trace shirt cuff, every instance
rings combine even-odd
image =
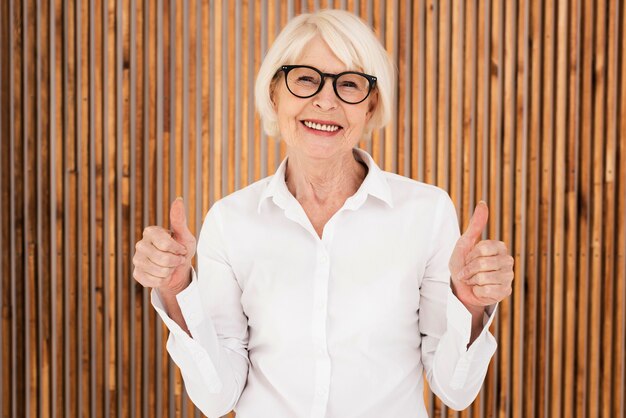
[[[177,300],[184,319],[191,334],[194,338],[190,337],[178,324],[167,315],[157,290],[153,289],[151,293],[151,303],[171,333],[167,343],[168,351],[181,370],[184,368],[184,364],[190,361],[194,363],[195,367],[200,374],[209,393],[219,393],[222,388],[222,383],[212,360],[218,355],[219,347],[216,334],[210,321],[205,318],[200,295],[198,281],[195,272],[192,268],[192,280],[188,287],[175,296]]]
[[[496,348],[497,344],[494,338],[488,330],[495,316],[498,304],[487,306],[483,318],[483,328],[481,332],[469,348],[467,348],[471,337],[472,319],[471,314],[463,304],[454,294],[450,288],[448,292],[447,315],[447,329],[457,335],[453,338],[457,343],[457,348],[459,355],[459,359],[453,373],[451,384],[451,388],[458,389],[464,386],[468,377],[472,370],[486,368]]]

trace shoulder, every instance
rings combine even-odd
[[[238,190],[225,196],[214,203],[212,208],[219,208],[220,210],[235,211],[256,211],[258,204],[273,176],[268,176]]]
[[[234,230],[238,231],[244,229],[257,220],[257,212],[258,204],[270,181],[273,176],[268,176],[221,198],[214,202],[204,216],[201,233],[214,233],[219,230],[223,235],[227,230],[230,234]]]
[[[431,205],[451,204],[452,202],[447,192],[443,189],[437,186],[422,182],[390,172],[384,171],[382,173],[389,186],[394,202],[415,201],[426,202]]]

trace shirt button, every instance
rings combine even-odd
[[[326,255],[322,255],[320,258],[321,263],[326,264],[328,261],[328,257]]]
[[[318,389],[317,394],[320,396],[325,396],[327,392],[327,389],[324,387],[322,387]]]
[[[320,347],[320,348],[317,349],[318,354],[320,355],[324,355],[324,349]]]

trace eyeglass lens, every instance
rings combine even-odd
[[[313,69],[304,67],[297,67],[289,71],[287,78],[287,85],[290,91],[295,95],[303,98],[312,96],[320,90],[320,86],[322,79],[321,75]],[[358,74],[349,73],[342,75],[336,79],[336,94],[343,100],[350,103],[357,103],[365,99],[369,93],[370,85],[369,80],[363,76]]]

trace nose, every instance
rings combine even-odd
[[[323,110],[330,110],[336,108],[338,99],[334,91],[333,86],[333,80],[330,78],[325,78],[323,87],[314,97],[314,105],[319,108]]]

